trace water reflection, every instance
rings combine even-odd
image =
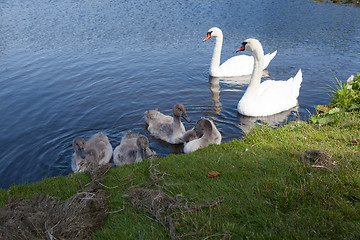
[[[251,75],[243,75],[245,76],[228,77],[224,77],[218,78],[220,77],[215,77],[209,76],[209,81],[211,85],[219,84],[220,82],[225,84],[232,85],[236,85],[238,86],[243,85],[247,85],[250,81]]]
[[[229,86],[233,86],[237,87],[250,84],[249,83],[251,78],[251,75],[243,75],[245,76],[227,77],[215,77],[209,76],[210,89],[212,93],[213,102],[215,107],[220,107],[220,111],[221,109],[220,94],[220,82]],[[263,70],[263,77],[266,78],[270,77],[270,74],[267,69]],[[237,89],[228,89],[225,91],[240,91]]]
[[[220,78],[212,77],[210,75],[209,79],[212,101],[213,107],[212,111],[218,115],[220,114],[222,107],[222,105],[220,101],[220,83],[219,85]]]
[[[222,77],[223,78],[209,76],[209,81],[212,100],[214,113],[218,114],[218,116],[221,112],[222,108],[222,104],[220,100],[220,82],[225,84],[231,87],[232,86],[239,86],[244,85],[249,83],[251,75],[245,75],[247,76],[227,77],[226,78]],[[232,88],[230,89],[226,89],[226,91],[240,91],[240,90],[236,88]]]
[[[218,115],[221,113],[222,108],[222,104],[220,100],[220,82],[226,85],[232,87],[236,87],[234,88],[226,89],[226,91],[242,91],[238,88],[240,87],[246,85],[250,82],[251,76],[252,75],[243,75],[245,76],[227,77],[215,77],[209,76],[209,82],[210,86],[209,86],[211,93],[213,107],[212,111]],[[268,71],[269,70],[264,70],[263,73],[263,77],[269,77],[270,75]]]
[[[298,115],[298,106],[295,107],[290,109],[274,115],[258,117],[251,117],[238,114],[239,125],[238,126],[244,133],[248,133],[251,129],[252,128],[258,125],[265,125],[270,126],[275,128],[283,125],[287,123],[288,121],[296,119]]]

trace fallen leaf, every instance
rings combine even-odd
[[[213,171],[209,171],[207,175],[209,178],[213,178],[218,176],[221,174],[219,172],[212,170]]]

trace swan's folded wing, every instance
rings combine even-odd
[[[271,54],[269,53],[264,56],[264,64],[263,68],[266,69],[271,61],[276,55],[277,54],[277,50],[272,53]]]
[[[152,121],[156,121],[157,119],[161,118],[165,115],[156,110],[149,110],[145,112],[145,121],[148,123]]]
[[[226,73],[226,76],[232,76],[247,75],[251,74],[253,69],[254,63],[254,59],[252,56],[244,55],[239,55],[231,58],[226,61],[222,64],[220,65],[219,70],[221,72]]]

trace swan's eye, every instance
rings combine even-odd
[[[242,45],[244,48],[245,46],[247,43],[248,42],[243,42]]]

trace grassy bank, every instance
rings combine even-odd
[[[165,174],[160,184],[171,197],[181,193],[188,201],[200,204],[222,200],[213,207],[177,215],[178,224],[176,229],[178,235],[195,232],[205,226],[199,235],[192,239],[219,239],[223,236],[229,236],[233,239],[252,238],[269,238],[302,239],[311,238],[356,239],[360,237],[360,178],[359,145],[354,141],[360,141],[360,123],[358,114],[338,113],[338,121],[330,126],[320,126],[301,122],[295,122],[276,130],[265,127],[256,128],[241,141],[235,141],[219,146],[214,146],[186,155],[174,155],[154,161],[156,170]],[[134,209],[128,199],[123,197],[124,191],[131,186],[149,181],[149,161],[141,164],[112,169],[107,176],[105,184],[112,188],[109,200],[109,211],[122,211],[109,215],[105,228],[95,234],[94,239],[113,238],[124,235],[132,239],[169,239],[169,231],[153,220],[146,211]],[[307,166],[301,160],[301,154],[308,149],[326,150],[332,156],[331,161],[336,163],[334,168],[329,170]],[[220,175],[214,178],[207,177],[207,171],[216,170]]]
[[[297,121],[277,129],[266,127],[256,127],[240,141],[233,141],[225,144],[213,146],[188,154],[172,155],[122,167],[112,168],[106,173],[102,186],[106,191],[108,197],[107,208],[108,213],[104,227],[94,233],[93,239],[167,239],[181,237],[187,239],[360,239],[360,114],[356,109],[350,112],[340,109],[313,116],[308,123]],[[11,187],[8,191],[0,190],[0,206],[5,205],[9,199],[31,198],[41,193],[59,197],[64,200],[86,185],[91,180],[87,174],[73,174],[66,177],[46,179],[39,183]],[[215,177],[208,176],[208,171],[215,171],[221,174]],[[322,155],[320,160],[309,154],[314,152]]]
[[[343,5],[348,5],[353,6],[360,7],[360,1],[358,0],[316,0],[314,1],[320,2],[331,3]]]

